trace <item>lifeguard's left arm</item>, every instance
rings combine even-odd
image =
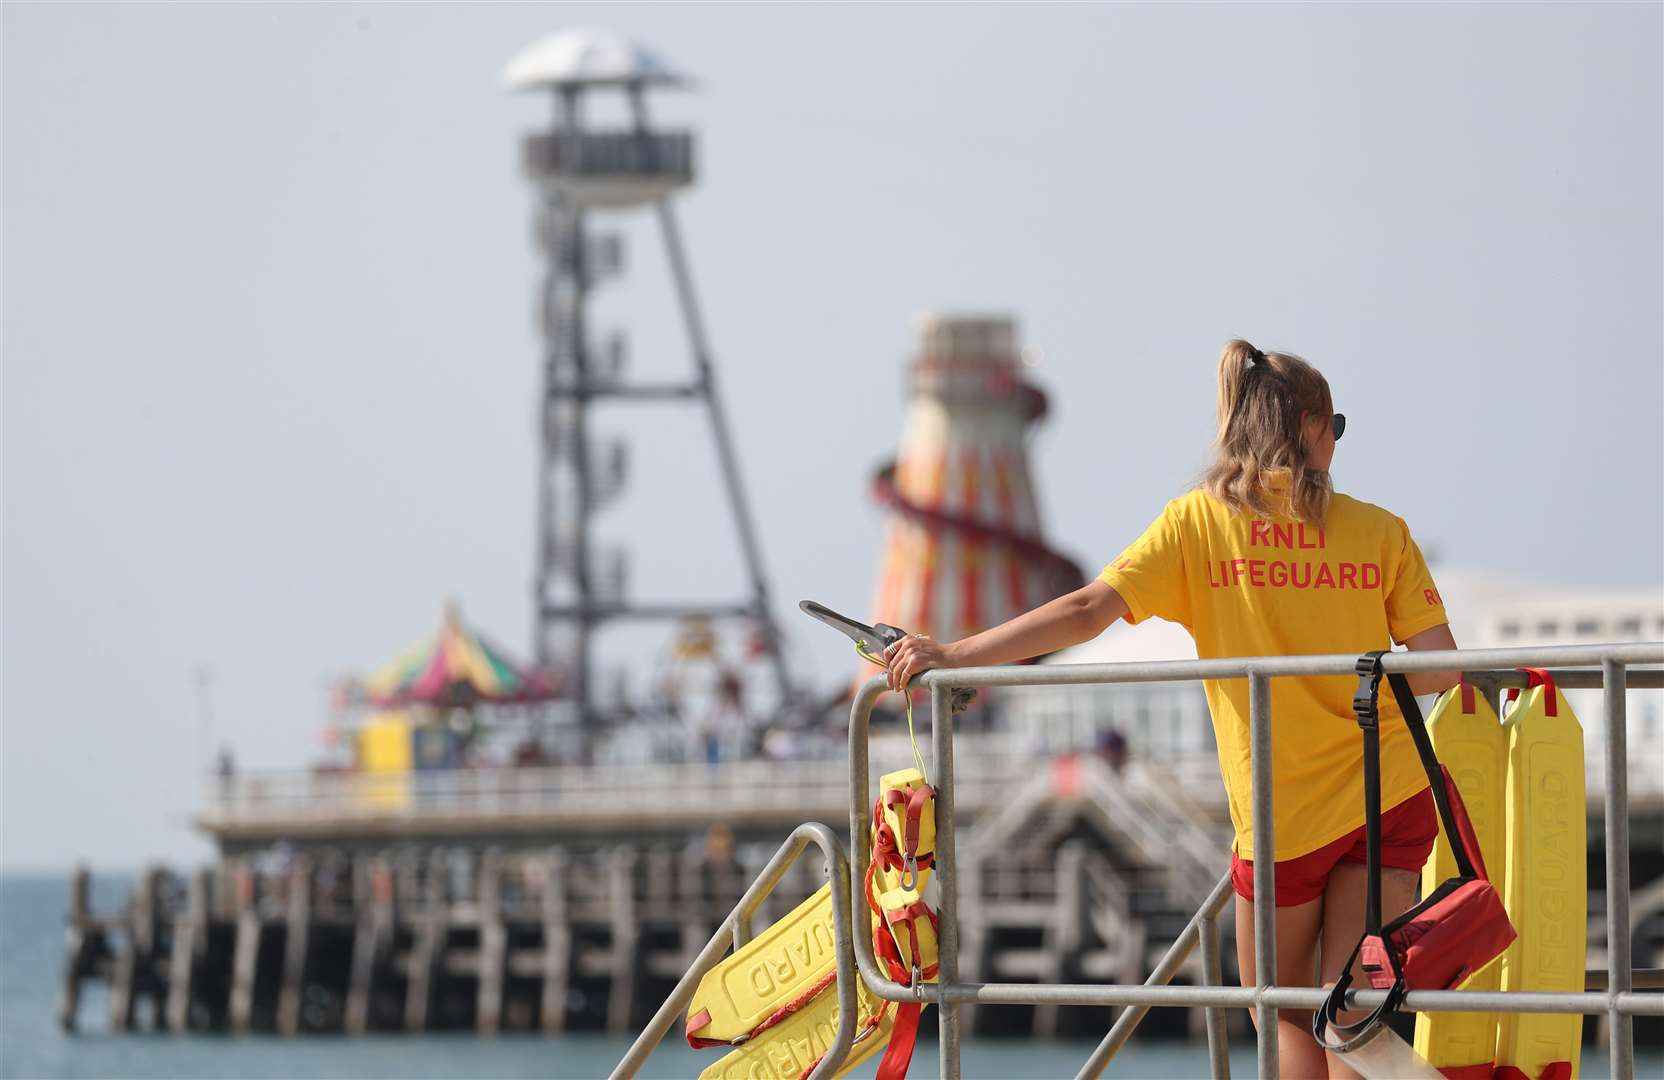
[[[1449,624],[1441,624],[1422,631],[1405,639],[1404,644],[1409,651],[1426,651],[1457,650]],[[1458,684],[1461,673],[1457,671],[1434,672],[1411,674],[1406,677],[1414,694],[1421,695],[1441,692]]]
[[[905,638],[885,650],[890,688],[898,689],[914,676],[932,668],[987,666],[1004,664],[1056,651],[1095,637],[1128,612],[1127,604],[1116,590],[1099,579],[999,625],[950,644],[917,637]]]

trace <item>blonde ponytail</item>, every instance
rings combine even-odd
[[[1245,340],[1235,339],[1225,345],[1220,356],[1218,379],[1218,427],[1213,446],[1213,460],[1201,476],[1200,487],[1236,511],[1289,516],[1303,522],[1323,524],[1332,493],[1332,482],[1327,471],[1310,467],[1301,432],[1301,413],[1328,417],[1333,411],[1328,381],[1313,367],[1293,354],[1263,352]],[[1268,481],[1286,474],[1287,486],[1274,489]]]

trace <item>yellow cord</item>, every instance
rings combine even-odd
[[[910,692],[904,687],[900,692],[903,696],[906,706],[906,716],[909,736],[916,767],[927,785],[929,780],[923,756],[917,741],[913,718],[913,712]],[[865,659],[887,670],[889,666],[880,656],[876,656],[869,652],[858,640],[855,644],[856,652]]]

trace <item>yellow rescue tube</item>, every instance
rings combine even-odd
[[[922,982],[936,982],[935,969],[939,960],[938,931],[932,912],[927,908],[920,890],[898,888],[879,893],[878,903],[886,927],[898,951],[902,965],[907,971],[919,970]]]
[[[730,1043],[749,1036],[769,1017],[836,975],[836,957],[830,882],[709,972],[701,980],[690,1003],[686,1033],[690,1042]]]
[[[917,838],[911,848],[916,856],[933,855],[936,835],[934,797],[924,797],[916,803],[918,809],[916,826],[909,822],[909,806],[915,793],[927,787],[924,775],[915,767],[881,775],[878,786],[883,820],[890,828],[897,841],[898,849],[906,852],[910,840]]]
[[[718,1060],[700,1073],[700,1080],[799,1080],[830,1050],[836,1037],[839,1018],[837,993],[834,985],[823,992],[801,1009]],[[856,1040],[835,1077],[842,1077],[887,1046],[893,1025],[894,1007],[886,1008],[859,983],[857,989],[859,1023]],[[876,1025],[871,1020],[882,1012]]]
[[[1587,911],[1586,852],[1586,813],[1583,732],[1572,710],[1545,673],[1532,672],[1533,683],[1505,715],[1509,760],[1505,791],[1507,867],[1503,900],[1519,937],[1501,959],[1501,990],[1583,991],[1585,978]],[[1495,1061],[1499,1071],[1510,1066],[1532,1079],[1557,1062],[1569,1062],[1573,1078],[1577,1077],[1583,1016],[1502,1014]]]
[[[1501,888],[1505,876],[1504,817],[1505,774],[1508,760],[1507,737],[1490,703],[1466,683],[1443,694],[1426,721],[1436,755],[1454,778],[1477,838],[1488,876]],[[1417,1013],[1413,1046],[1415,1052],[1440,1069],[1482,1068],[1488,1080],[1496,1048],[1497,1016],[1489,1013],[1438,1013]],[[1450,840],[1441,830],[1422,875],[1423,896],[1458,873]],[[1458,989],[1495,990],[1500,987],[1501,957],[1472,974]]]

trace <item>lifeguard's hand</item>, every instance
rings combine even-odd
[[[883,656],[888,666],[887,674],[889,687],[893,690],[901,690],[911,678],[925,671],[935,668],[953,666],[950,661],[950,645],[938,643],[923,635],[910,635],[885,649]]]

